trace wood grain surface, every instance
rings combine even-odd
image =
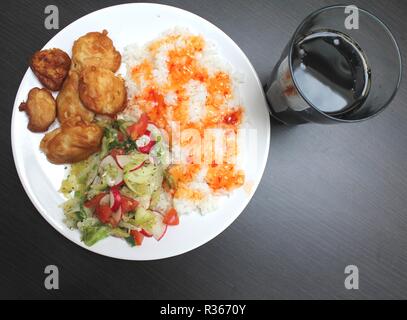
[[[92,11],[115,4],[121,1],[20,0],[0,2],[0,53],[1,73],[0,142],[2,146],[0,174],[0,227],[0,298],[51,298],[220,299],[380,299],[407,298],[407,88],[404,81],[391,107],[379,116],[367,122],[353,125],[327,126],[312,124],[294,127],[284,127],[272,121],[272,135],[269,161],[261,185],[248,207],[235,223],[218,237],[202,247],[178,257],[152,262],[128,262],[106,258],[84,250],[64,238],[41,217],[24,192],[15,170],[10,143],[10,123],[14,98],[31,54],[42,47],[57,32],[44,29],[44,7],[50,3],[59,7],[61,28]],[[181,1],[164,1],[200,15],[221,28],[245,51],[264,83],[292,33],[304,17],[312,11],[336,1],[311,0],[307,1],[283,0],[266,1],[238,0]],[[384,1],[357,0],[350,2],[374,12],[386,22],[397,38],[406,62],[407,1],[398,0]],[[47,291],[44,287],[44,267],[51,264],[58,265],[60,273],[60,291]],[[349,291],[344,288],[344,270],[347,265],[355,265],[359,268],[360,290]]]

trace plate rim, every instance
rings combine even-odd
[[[23,179],[21,170],[17,164],[18,161],[16,156],[15,137],[14,132],[17,101],[21,91],[23,81],[29,74],[31,68],[28,67],[21,80],[15,98],[12,111],[10,134],[11,132],[11,144],[14,164],[21,184],[26,194],[38,212],[43,218],[49,224],[65,238],[88,252],[110,258],[128,261],[154,261],[166,259],[178,256],[192,251],[210,242],[230,227],[230,225],[238,219],[253,198],[263,178],[269,156],[271,135],[271,123],[267,120],[267,131],[265,155],[260,166],[260,179],[255,182],[251,194],[243,203],[242,210],[225,224],[224,228],[212,234],[204,241],[197,241],[190,249],[178,252],[174,254],[165,254],[160,257],[152,258],[129,257],[118,254],[109,254],[97,251],[90,247],[85,246],[82,241],[76,239],[67,233],[49,218],[46,211],[42,206],[37,199],[29,190],[28,182]],[[267,102],[263,87],[257,72],[249,59],[245,53],[230,36],[214,24],[199,15],[184,9],[174,6],[162,4],[141,2],[143,3],[127,3],[109,6],[91,12],[73,21],[60,30],[43,46],[41,50],[47,47],[57,35],[79,21],[99,12],[111,10],[113,8],[133,6],[152,6],[160,8],[164,7],[171,10],[180,11],[206,23],[210,25],[224,36],[240,54],[247,63],[253,74],[257,84],[260,89],[262,97],[267,108]]]

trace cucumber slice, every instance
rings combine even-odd
[[[157,217],[156,216],[152,211],[144,209],[145,208],[138,208],[137,210],[133,221],[135,225],[141,228],[146,230],[151,233],[157,221]]]
[[[162,188],[160,187],[153,193],[151,198],[150,209],[154,211],[158,212],[161,214],[165,214],[172,206],[171,196]]]
[[[163,179],[163,173],[162,168],[150,164],[133,171],[125,171],[124,177],[124,181],[127,187],[132,191],[138,196],[141,196],[152,193],[161,186]]]
[[[129,233],[123,229],[119,228],[115,228],[110,231],[110,233],[111,235],[119,238],[127,238],[129,235]]]

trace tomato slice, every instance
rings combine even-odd
[[[140,232],[136,230],[131,230],[130,234],[132,235],[136,245],[139,246],[142,244],[144,237],[144,235]]]
[[[84,204],[85,207],[88,208],[95,208],[99,205],[100,201],[106,194],[107,193],[100,193],[90,200],[86,201]]]
[[[168,210],[163,219],[163,222],[168,225],[178,225],[179,223],[179,217],[177,211],[173,208],[172,208]]]
[[[228,125],[236,125],[242,122],[242,110],[238,109],[240,110],[234,111],[228,114],[223,118],[223,122]]]
[[[132,211],[136,209],[139,203],[135,200],[128,197],[122,195],[121,204],[122,214],[125,214]]]
[[[139,232],[144,235],[144,236],[149,238],[153,236],[153,235],[144,229],[143,229]]]
[[[110,222],[110,219],[113,213],[109,205],[105,204],[107,205],[101,205],[96,208],[96,214],[99,219],[101,222],[106,224]]]
[[[130,136],[132,140],[137,140],[137,138],[138,138],[146,132],[148,124],[148,118],[146,114],[144,113],[143,113],[140,118],[138,122],[128,127],[127,130],[128,135]]]

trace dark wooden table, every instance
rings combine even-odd
[[[72,0],[0,1],[1,94],[0,123],[1,162],[0,196],[2,209],[0,215],[0,298],[70,298],[229,299],[347,298],[351,299],[374,298],[407,298],[407,88],[404,83],[390,108],[373,120],[355,125],[325,126],[312,124],[295,127],[282,127],[273,122],[270,157],[261,185],[248,207],[235,223],[222,234],[201,248],[175,258],[151,262],[128,262],[106,258],[84,250],[67,240],[51,227],[35,209],[24,192],[15,170],[10,145],[10,121],[14,97],[27,66],[27,59],[33,51],[42,47],[56,32],[44,29],[44,7],[51,3],[59,7],[61,28],[84,15],[100,8],[116,4],[121,1]],[[297,25],[309,12],[336,1],[311,0],[307,1],[286,0],[262,1],[180,1],[165,1],[198,14],[212,22],[231,36],[246,53],[264,82]],[[368,9],[380,16],[395,33],[406,61],[407,2],[400,0],[385,1],[355,0],[355,4]],[[51,264],[58,265],[60,273],[60,291],[47,291],[44,287],[44,267]],[[344,285],[344,270],[347,265],[355,265],[359,268],[360,290],[347,291]]]

